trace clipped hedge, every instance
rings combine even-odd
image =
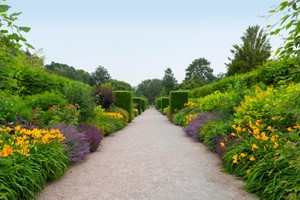
[[[157,98],[155,101],[155,106],[157,110],[160,110],[161,108],[161,98]]]
[[[178,110],[182,109],[184,106],[184,104],[188,102],[188,92],[186,91],[171,91],[169,96],[170,100],[169,108],[169,116],[170,116]]]
[[[141,105],[142,112],[144,112],[146,109],[148,104],[147,99],[142,98]]]
[[[142,112],[142,98],[140,97],[133,97],[134,108],[135,107],[138,111],[139,116]]]
[[[169,106],[169,97],[161,97],[161,109],[160,109],[162,113],[164,109],[165,108]]]
[[[129,114],[129,122],[131,122],[133,118],[133,93],[129,91],[115,91],[116,101],[115,105],[118,107],[122,108],[128,112]]]

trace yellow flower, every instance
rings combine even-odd
[[[234,156],[233,154],[232,160],[233,158],[233,163],[238,163],[238,155],[236,154]]]
[[[272,117],[272,119],[274,122],[277,118],[276,117]]]
[[[275,135],[271,136],[271,141],[275,142],[276,141],[276,137],[274,136]]]
[[[220,145],[223,149],[225,146],[224,142],[220,142]]]
[[[268,126],[267,129],[268,130],[271,132],[274,132],[274,128],[270,126]]]
[[[252,171],[249,169],[245,172],[248,174]]]
[[[231,136],[236,137],[237,135],[235,133],[231,133]]]
[[[255,135],[258,135],[260,132],[261,131],[257,128],[256,127],[253,131],[254,136]]]
[[[267,141],[268,140],[268,136],[266,136],[265,132],[262,132],[262,140]]]
[[[7,156],[13,154],[13,151],[9,145],[6,144],[5,143],[2,151],[0,151],[0,156],[6,157]]]
[[[258,146],[255,144],[252,145],[252,150],[257,149],[258,149]]]
[[[256,122],[256,126],[259,126],[261,122],[261,120],[257,120]]]
[[[21,128],[22,127],[18,125],[14,127],[15,131],[19,131]]]
[[[292,132],[294,130],[290,127],[286,129],[288,130],[286,131]]]
[[[232,126],[233,129],[236,129],[236,125],[234,123]]]
[[[248,159],[251,161],[254,161],[255,160],[254,156],[252,156]]]
[[[278,143],[276,142],[274,142],[274,144],[273,148],[276,149],[279,147]]]
[[[241,157],[243,158],[247,156],[245,153],[241,153],[240,156]]]

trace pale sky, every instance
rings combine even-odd
[[[7,0],[13,12],[23,12],[17,24],[32,27],[31,31],[24,35],[36,49],[43,49],[43,54],[46,58],[45,63],[48,64],[52,61],[69,65],[92,73],[97,66],[101,65],[107,68],[112,78],[127,82],[134,86],[138,85],[142,80],[157,78],[162,79],[166,68],[170,67],[179,83],[185,78],[185,70],[193,60],[202,57],[210,61],[215,75],[221,72],[226,72],[226,67],[224,63],[228,62],[228,57],[232,57],[230,50],[233,44],[242,44],[240,39],[247,27],[258,24],[263,27],[278,20],[275,15],[269,21],[259,16],[268,15],[268,10],[279,4],[280,0],[153,0],[49,0]],[[282,42],[277,38],[270,38],[273,49],[277,48]]]

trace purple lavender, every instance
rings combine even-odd
[[[86,136],[85,133],[79,131],[72,125],[66,126],[65,124],[61,124],[54,127],[55,128],[56,128],[64,135],[66,139],[62,142],[67,148],[68,152],[68,158],[72,164],[76,164],[81,162],[85,160],[89,153],[89,144]]]
[[[204,125],[217,118],[220,115],[216,112],[206,112],[204,113],[198,113],[196,118],[192,119],[190,123],[183,129],[187,135],[191,137],[195,140],[199,141],[198,135],[201,130],[204,126]]]
[[[98,148],[100,145],[102,138],[102,130],[92,125],[81,124],[79,128],[80,131],[85,133],[87,140],[89,144],[90,152],[95,152]]]

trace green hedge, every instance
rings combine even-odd
[[[175,112],[178,110],[182,109],[184,106],[184,104],[188,102],[188,92],[186,91],[171,91],[169,96],[170,100],[169,111],[169,116],[170,116]]]
[[[141,105],[142,112],[144,112],[146,109],[148,104],[147,99],[142,98]]]
[[[299,69],[300,58],[290,58],[290,59],[278,61],[273,61],[261,67],[254,71],[244,74],[237,75],[224,78],[216,82],[194,89],[189,92],[189,96],[192,98],[204,97],[205,96],[211,94],[216,91],[224,92],[231,91],[235,86],[242,87],[246,87],[248,88],[252,86],[256,85],[260,82],[266,85],[274,85],[276,86],[283,83],[296,82],[300,82],[300,67]]]
[[[142,98],[140,97],[133,97],[134,108],[135,108],[138,110],[139,116],[142,112]]]
[[[161,96],[159,99],[158,97],[155,101],[155,106],[158,111],[161,109]]]
[[[115,105],[118,107],[122,108],[128,112],[129,114],[129,122],[131,122],[133,118],[133,93],[129,91],[115,91],[116,101]]]
[[[165,108],[169,106],[169,97],[161,97],[161,112],[163,112],[164,108]]]

